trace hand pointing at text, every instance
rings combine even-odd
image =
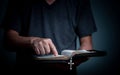
[[[32,37],[31,39],[31,43],[32,47],[35,51],[35,53],[39,55],[39,54],[41,55],[50,54],[48,53],[53,53],[55,56],[58,55],[57,49],[56,48],[51,39],[47,38],[40,38]]]

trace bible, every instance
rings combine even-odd
[[[42,64],[40,63],[44,64],[43,63],[48,66],[49,65],[53,64],[52,65],[52,68],[54,66],[58,68],[61,68],[63,71],[63,69],[68,70],[68,66],[70,71],[71,69],[72,71],[73,66],[77,65],[77,63],[80,63],[87,60],[85,59],[88,57],[92,57],[105,56],[106,54],[106,52],[105,51],[97,50],[62,50],[60,55],[54,56],[53,54],[47,55],[41,55],[43,56],[39,55],[34,55],[34,57],[37,63]]]
[[[107,53],[105,51],[95,50],[63,50],[60,55],[54,56],[53,54],[47,55],[34,55],[35,59],[38,60],[68,60],[72,58],[86,57],[92,57],[103,56]]]

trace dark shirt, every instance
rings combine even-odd
[[[11,19],[13,20],[9,23],[9,26],[10,28],[15,30],[21,34],[21,35],[26,36],[35,36],[43,38],[51,38],[53,42],[58,50],[59,54],[63,49],[76,49],[76,41],[75,41],[77,36],[81,37],[89,35],[96,31],[96,28],[95,23],[93,19],[92,13],[89,0],[56,0],[52,5],[48,5],[45,1],[46,0],[39,0],[41,1],[33,0],[32,2],[25,0],[24,3],[21,3],[22,6],[16,7],[14,11]]]

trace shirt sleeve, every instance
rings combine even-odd
[[[17,1],[15,5],[12,1],[13,0],[11,0],[8,5],[8,6],[5,18],[3,23],[6,29],[9,29],[7,30],[11,29],[16,31],[19,32],[21,31],[21,21],[20,10],[17,4]]]
[[[79,0],[79,3],[76,17],[77,26],[76,27],[76,32],[77,34],[80,38],[88,35],[91,35],[92,33],[97,31],[96,24],[95,23],[91,9],[90,2],[89,0]]]

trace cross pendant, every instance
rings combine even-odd
[[[70,70],[72,70],[72,66],[74,63],[73,64],[72,59],[71,57],[70,62],[67,63],[70,64]]]

